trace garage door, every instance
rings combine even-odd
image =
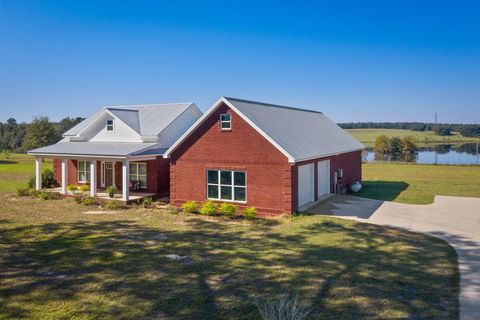
[[[318,162],[318,196],[319,198],[326,195],[330,194],[330,161],[328,160],[324,160],[326,161],[322,161]]]
[[[298,205],[299,207],[310,202],[314,201],[314,164],[303,165],[298,167]]]

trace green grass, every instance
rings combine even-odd
[[[21,187],[25,187],[29,179],[35,175],[35,162],[34,157],[24,154],[12,154],[7,160],[2,153],[0,156],[0,193],[10,193],[14,192]],[[43,169],[52,168],[52,163],[51,159],[45,159],[43,165]]]
[[[424,146],[427,144],[442,144],[457,143],[480,142],[480,138],[465,137],[460,134],[455,132],[452,136],[441,136],[437,135],[432,131],[421,132],[408,130],[394,129],[350,129],[346,131],[367,147],[373,147],[376,139],[380,135],[386,135],[389,137],[399,136],[397,137],[414,136],[418,139],[420,146]]]
[[[81,212],[91,209],[66,200],[46,201],[0,194],[0,319],[260,319],[254,302],[282,295],[298,293],[300,299],[311,311],[309,319],[458,319],[459,278],[456,253],[448,244],[430,236],[328,217],[307,216],[288,219],[248,222],[183,214],[173,215],[157,209],[132,209],[120,211],[116,214],[88,215]],[[167,259],[169,253],[187,257],[180,261]]]
[[[433,202],[435,195],[480,197],[480,166],[463,166],[429,165],[377,163],[365,163],[362,165],[363,189],[355,195],[369,198],[413,204],[428,204]]]

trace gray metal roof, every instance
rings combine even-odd
[[[281,106],[258,102],[226,97],[224,99],[240,111],[246,117],[258,127],[269,137],[285,150],[288,154],[292,156],[296,162],[309,159],[363,149],[363,145],[328,118],[323,113],[316,111]]]
[[[124,122],[141,135],[144,136],[154,136],[159,134],[173,121],[190,107],[192,106],[198,109],[194,103],[175,103],[171,104],[136,105],[124,106],[117,106],[103,107],[83,121],[63,134],[66,136],[74,136],[78,134],[97,119],[101,114],[107,110]]]
[[[135,143],[113,142],[59,142],[59,143],[44,147],[29,151],[28,154],[39,155],[71,155],[94,156],[102,156],[109,157],[107,156],[123,157],[139,155],[152,155],[154,154],[159,155],[163,154],[164,149],[155,149],[156,143]],[[146,149],[151,149],[147,154]]]
[[[245,100],[233,98],[225,97],[225,99],[273,140],[297,161],[363,149],[365,147],[322,113],[317,111],[301,109]]]

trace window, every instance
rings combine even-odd
[[[81,183],[85,183],[90,182],[90,161],[78,160],[77,168],[78,176],[78,182]]]
[[[130,163],[129,169],[130,167],[129,180],[130,182],[136,181],[140,182],[140,187],[142,188],[146,188],[147,186],[147,175],[146,170],[147,172],[146,166],[147,168],[146,163]]]
[[[229,114],[221,114],[220,117],[220,129],[223,130],[231,130],[231,115]]]
[[[246,202],[246,172],[237,171],[207,170],[207,198],[210,199],[231,201]]]
[[[113,132],[114,130],[114,120],[112,119],[108,119],[110,120],[106,120],[106,131]]]

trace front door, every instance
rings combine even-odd
[[[102,168],[103,166],[103,187],[108,187],[114,185],[114,177],[113,166],[113,162],[104,162]]]

